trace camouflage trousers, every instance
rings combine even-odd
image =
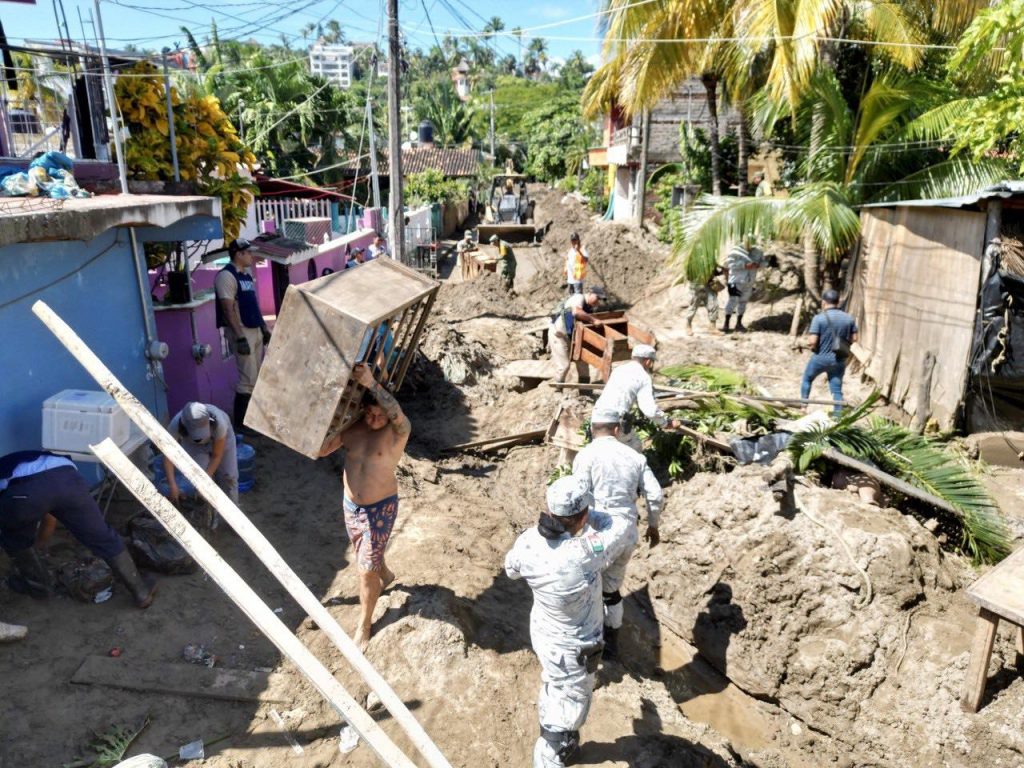
[[[717,294],[705,285],[691,284],[691,301],[686,314],[687,325],[691,325],[697,313],[698,309],[702,306],[706,308],[709,320],[712,325],[716,325],[719,309]]]

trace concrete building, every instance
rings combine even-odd
[[[56,201],[37,199],[7,199],[0,208],[0,324],[5,330],[5,342],[0,352],[0,454],[40,447],[43,401],[64,389],[99,390],[99,386],[31,311],[32,304],[40,298],[59,314],[149,410],[162,420],[168,417],[165,373],[143,249],[144,243],[207,240],[221,235],[220,202],[217,198],[144,195],[99,195],[93,198]]]
[[[603,144],[589,149],[588,162],[591,167],[608,169],[614,221],[631,221],[635,215],[637,194],[636,181],[641,142],[641,117],[637,115],[630,119],[619,108],[614,108],[603,118]],[[682,83],[668,96],[663,99],[650,111],[648,153],[648,176],[658,166],[681,161],[680,145],[680,127],[685,124],[707,131],[711,124],[706,91],[699,78],[691,78]],[[739,126],[739,113],[720,101],[718,113],[719,132],[722,136]]]
[[[353,63],[353,48],[349,45],[327,43],[320,39],[310,47],[309,54],[311,73],[325,78],[343,89],[351,88]]]

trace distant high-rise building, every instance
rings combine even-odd
[[[318,40],[315,44],[310,47],[309,53],[311,74],[320,75],[344,89],[350,88],[352,82],[353,48],[348,45],[326,43],[322,40]]]

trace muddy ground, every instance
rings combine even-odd
[[[852,493],[805,485],[797,487],[796,508],[780,514],[757,467],[693,473],[668,488],[660,547],[639,547],[629,573],[624,667],[603,674],[586,727],[579,765],[636,767],[1017,766],[1024,764],[1020,715],[1024,694],[1008,629],[999,633],[984,706],[977,715],[962,714],[958,702],[975,615],[961,588],[979,573],[931,532],[926,519],[864,504]],[[414,424],[414,436],[400,469],[401,509],[388,558],[399,580],[381,600],[369,655],[456,767],[526,766],[535,736],[539,671],[528,641],[529,589],[502,575],[503,556],[519,533],[534,522],[559,451],[544,445],[522,446],[491,455],[441,454],[441,448],[460,442],[547,426],[561,395],[547,386],[524,390],[495,373],[507,361],[542,355],[536,329],[559,294],[557,275],[570,230],[578,230],[591,252],[593,276],[658,335],[662,363],[697,362],[736,368],[775,395],[796,396],[806,353],[792,351],[787,334],[794,302],[791,261],[764,277],[769,285],[748,313],[748,335],[710,336],[701,311],[693,338],[682,333],[679,316],[689,297],[663,270],[667,250],[647,235],[593,219],[577,205],[553,192],[538,195],[538,220],[559,217],[542,247],[519,249],[518,297],[508,300],[490,275],[467,285],[445,283],[400,399]],[[376,765],[366,744],[344,756],[338,749],[339,718],[203,573],[164,578],[157,602],[144,613],[132,608],[123,590],[99,606],[62,598],[39,604],[0,588],[0,618],[30,625],[29,639],[0,649],[0,677],[4,682],[0,767],[63,766],[99,731],[150,717],[132,751],[170,755],[195,738],[207,742],[205,764],[217,768]],[[356,577],[340,514],[340,458],[311,461],[256,437],[258,483],[240,505],[348,631],[357,617]],[[182,664],[182,648],[200,643],[218,656],[218,668],[275,671],[269,690],[275,703],[228,702],[69,683],[84,658],[119,648],[124,665]],[[220,531],[213,543],[358,699],[367,691],[342,658],[230,531]],[[992,476],[1017,535],[1021,535],[1020,472]],[[75,556],[74,543],[61,531],[50,554],[56,562]],[[110,514],[118,524],[140,511],[137,504],[119,497]],[[297,755],[270,713],[278,712],[303,753]],[[850,374],[846,394],[856,400],[869,389]],[[389,717],[376,715],[403,748],[409,744]]]

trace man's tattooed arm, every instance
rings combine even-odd
[[[384,411],[391,423],[393,428],[400,434],[406,434],[411,432],[411,424],[405,415],[395,397],[378,383],[375,382],[371,390],[376,401]]]

